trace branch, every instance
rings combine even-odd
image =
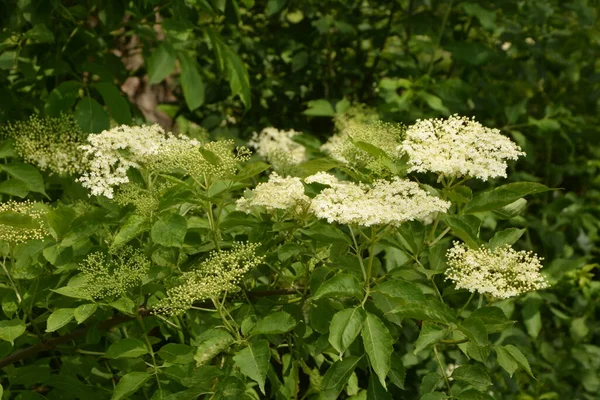
[[[24,349],[18,351],[0,360],[0,368],[3,368],[16,362],[33,356],[41,352],[51,350],[58,346],[82,337],[86,336],[88,331],[94,325],[90,325],[76,330],[66,335],[42,341],[42,342]],[[297,289],[282,289],[258,291],[252,291],[247,293],[250,298],[258,298],[270,296],[290,295],[299,294],[297,290],[303,290],[302,287]],[[109,330],[123,323],[136,319],[134,316],[122,315],[118,315],[100,323],[97,327],[101,330]],[[144,317],[152,315],[151,310],[142,306],[137,312],[139,316]],[[206,301],[196,305],[203,307],[209,307],[213,302]]]

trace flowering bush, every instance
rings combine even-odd
[[[121,126],[80,139],[65,116],[61,123],[37,119],[11,125],[11,136],[34,131],[44,124],[63,129],[56,137],[74,139],[60,143],[81,163],[72,168],[49,163],[34,143],[24,146],[8,139],[3,145],[18,151],[9,154],[4,185],[30,184],[31,178],[42,183],[14,196],[32,200],[9,200],[0,205],[0,223],[4,294],[0,336],[8,382],[4,390],[15,393],[34,387],[57,398],[68,392],[66,385],[77,387],[85,398],[275,398],[355,398],[489,399],[495,395],[495,380],[504,375],[535,379],[524,349],[504,340],[514,322],[511,317],[512,298],[550,286],[540,260],[520,239],[525,232],[518,217],[525,197],[550,190],[535,182],[499,183],[481,191],[471,178],[484,180],[506,175],[507,162],[525,154],[509,138],[472,120],[455,116],[442,120],[421,120],[408,127],[353,117],[345,119],[321,153],[304,147],[301,133],[267,128],[250,141],[257,155],[229,140],[203,141],[169,133],[156,126]],[[51,197],[39,169],[50,169],[65,190]],[[492,214],[514,225],[497,231],[487,222]],[[74,376],[57,375],[75,367]],[[417,382],[420,394],[408,392]],[[29,175],[13,172],[17,165]],[[18,163],[19,156],[31,164]],[[52,363],[60,355],[61,365]]]

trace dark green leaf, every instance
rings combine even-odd
[[[531,182],[516,182],[500,186],[482,193],[474,198],[472,201],[467,204],[463,211],[465,214],[478,212],[495,210],[507,205],[527,195],[540,193],[553,190],[542,184]]]
[[[514,322],[509,320],[504,313],[499,307],[488,306],[478,309],[471,313],[470,317],[477,318],[484,322],[488,333],[493,333],[500,332],[512,326]]]
[[[323,98],[318,100],[313,100],[308,102],[308,107],[303,113],[304,115],[313,116],[321,116],[330,117],[335,116],[335,111],[331,103]]]
[[[380,380],[377,380],[374,374],[369,374],[368,384],[367,391],[367,400],[392,400],[392,398],[384,386],[381,385]]]
[[[391,367],[391,356],[393,352],[393,339],[384,323],[374,314],[368,313],[363,325],[361,334],[366,353],[367,353],[371,366],[377,375],[382,386],[386,387],[385,379]]]
[[[14,340],[20,336],[24,333],[26,329],[26,325],[19,319],[14,319],[12,320],[6,320],[0,321],[0,339],[14,344]]]
[[[183,344],[173,343],[169,343],[160,348],[160,350],[156,353],[164,360],[169,363],[174,364],[186,364],[190,363],[194,361],[194,349],[190,346]]]
[[[47,116],[54,117],[59,117],[61,113],[65,113],[69,112],[75,103],[79,96],[79,92],[81,88],[81,83],[77,81],[67,81],[63,82],[51,91],[46,100],[44,111]]]
[[[150,85],[158,83],[162,81],[174,71],[176,63],[176,58],[170,50],[167,45],[163,43],[154,50],[147,62],[148,78],[148,82]]]
[[[312,296],[312,300],[316,300],[323,297],[335,297],[344,296],[361,298],[363,293],[361,284],[355,276],[344,273],[340,273],[323,283],[318,289],[316,293]]]
[[[276,334],[283,334],[293,329],[297,323],[295,319],[289,314],[280,310],[279,312],[275,312],[268,315],[256,323],[250,332],[250,335],[269,334],[271,335]]]
[[[490,240],[488,245],[490,249],[494,250],[493,249],[507,245],[512,245],[517,242],[520,238],[525,232],[525,229],[509,228],[504,230],[496,232],[494,236]]]
[[[322,395],[322,399],[329,399],[333,400],[337,399],[357,365],[361,358],[354,356],[350,356],[335,362],[329,367],[323,378],[322,387],[323,390]]]
[[[13,164],[2,164],[0,168],[14,178],[24,183],[27,187],[29,191],[45,194],[44,180],[39,170],[35,167],[28,164],[15,163]]]
[[[111,400],[119,400],[128,398],[145,384],[147,380],[151,378],[154,375],[146,372],[129,372],[121,378],[119,382],[115,388],[112,395]]]
[[[362,325],[366,317],[365,311],[362,308],[358,307],[357,308],[345,309],[335,314],[332,319],[329,330],[329,342],[340,354],[344,353],[350,346],[361,332]]]
[[[97,304],[95,303],[86,303],[88,304],[83,304],[74,309],[74,310],[73,314],[78,324],[80,324],[89,318],[97,309]]]
[[[489,344],[488,337],[488,333],[485,325],[483,321],[476,317],[470,316],[461,323],[460,328],[461,332],[463,332],[468,339],[473,342],[479,346],[485,346]]]
[[[529,362],[519,349],[513,345],[507,345],[503,347],[516,361],[531,377],[535,379],[535,377],[532,372]]]
[[[476,249],[480,247],[479,230],[481,222],[476,216],[468,215],[458,217],[449,215],[445,215],[444,220],[448,226],[452,229],[452,233],[465,242],[470,248]]]
[[[10,179],[12,180],[7,180],[0,182],[0,193],[7,194],[13,196],[22,198],[26,197],[29,191],[27,184],[19,180],[15,179]]]
[[[117,247],[122,245],[128,242],[143,232],[147,230],[148,226],[148,221],[146,217],[141,215],[131,214],[124,223],[121,227],[119,231],[115,236],[113,240],[112,247]]]
[[[204,92],[205,94],[204,84],[200,75],[197,62],[187,55],[183,53],[179,55],[179,59],[181,66],[181,85],[188,108],[192,111],[201,106],[204,102]]]
[[[105,82],[95,84],[95,87],[103,98],[104,104],[108,107],[111,117],[119,124],[131,124],[132,120],[132,117],[130,109],[129,102],[122,96],[120,91],[114,84]]]
[[[415,355],[427,347],[433,344],[436,344],[448,334],[448,330],[428,321],[423,321],[418,339],[415,343],[415,348],[414,353]]]
[[[125,338],[114,343],[110,345],[108,349],[105,354],[105,357],[114,359],[121,358],[135,358],[148,353],[148,349],[146,345],[143,341],[133,338]]]
[[[504,347],[500,346],[494,346],[497,356],[497,362],[511,377],[518,368],[518,363],[510,353]]]
[[[201,338],[198,339],[199,343],[194,356],[197,367],[208,363],[217,355],[229,347],[234,341],[233,337],[228,333],[220,329],[209,329],[203,333]]]
[[[74,317],[74,308],[59,308],[52,312],[52,314],[48,317],[47,324],[46,332],[53,332],[62,327],[68,324]]]
[[[402,358],[398,353],[394,352],[391,358],[391,367],[388,373],[388,377],[392,383],[400,389],[405,389],[404,385],[406,377],[406,371],[403,363]]]
[[[90,133],[97,133],[107,129],[109,129],[109,117],[106,111],[97,101],[90,97],[86,96],[79,100],[75,109],[75,119],[83,132]]]
[[[479,390],[484,391],[488,386],[492,385],[490,378],[486,371],[481,367],[477,365],[467,365],[461,365],[454,370],[452,374],[452,378],[461,381],[465,382],[473,386]]]
[[[159,216],[158,220],[153,224],[151,231],[151,238],[156,243],[168,247],[182,247],[187,230],[187,222],[184,217],[176,213],[170,213],[168,214]]]
[[[250,84],[247,70],[238,54],[233,51],[229,47],[225,46],[223,53],[226,58],[228,78],[233,96],[239,95],[247,110],[251,105]]]
[[[264,386],[266,379],[271,354],[269,347],[269,342],[266,340],[260,340],[250,343],[247,347],[237,352],[233,359],[242,373],[258,383],[262,393],[265,394],[265,390]]]

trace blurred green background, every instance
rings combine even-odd
[[[384,120],[411,124],[418,118],[443,117],[456,113],[469,116],[512,137],[528,153],[510,179],[540,182],[561,189],[531,200],[524,215],[508,221],[489,220],[484,223],[527,227],[527,247],[542,255],[554,289],[521,297],[511,315],[518,322],[507,340],[524,349],[539,380],[496,382],[497,398],[534,399],[599,399],[600,385],[600,274],[598,270],[600,214],[600,116],[600,49],[599,2],[595,0],[502,0],[476,1],[420,0],[268,0],[176,0],[172,1],[124,0],[3,0],[0,4],[0,124],[38,114],[53,116],[71,112],[85,132],[98,132],[117,124],[156,122],[170,130],[193,134],[196,124],[208,130],[215,137],[232,137],[244,142],[253,132],[269,126],[302,131],[324,141],[333,131],[332,117],[360,103]],[[407,388],[419,386],[407,376]]]

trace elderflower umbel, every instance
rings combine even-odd
[[[238,283],[244,274],[264,261],[264,257],[255,255],[259,244],[247,243],[235,243],[231,250],[212,252],[208,259],[199,264],[194,270],[184,273],[181,278],[181,284],[168,290],[166,297],[158,302],[154,307],[154,312],[172,315],[181,314],[190,308],[195,302],[217,296],[223,292],[233,292],[239,290]]]
[[[508,245],[493,250],[483,247],[476,249],[470,249],[463,243],[454,242],[454,246],[447,251],[448,267],[445,273],[446,278],[454,282],[457,289],[466,289],[472,292],[477,292],[501,299],[512,297],[526,292],[548,287],[548,283],[539,271],[542,267],[540,259],[535,253],[523,251],[516,251]]]
[[[17,154],[28,163],[36,165],[42,170],[46,170],[61,175],[74,175],[83,172],[83,156],[78,147],[85,140],[85,136],[73,118],[63,114],[59,118],[41,117],[34,115],[29,120],[9,123],[3,131],[3,135],[13,138]]]
[[[362,183],[344,182],[338,181],[334,176],[324,173],[320,173],[314,176],[306,178],[305,182],[309,183],[316,182],[330,185],[313,198],[310,205],[310,211],[319,218],[325,219],[329,222],[337,222],[343,224],[354,224],[366,226],[391,224],[396,226],[408,221],[419,220],[423,221],[431,219],[432,214],[439,212],[446,212],[451,203],[430,195],[419,187],[417,183],[395,177],[392,181],[376,180],[371,186]]]
[[[100,298],[110,296],[121,296],[126,294],[128,289],[139,285],[146,276],[151,263],[141,250],[126,246],[116,253],[108,255],[101,252],[90,253],[79,267],[84,279],[84,290],[91,298]]]
[[[294,141],[293,137],[302,134],[293,130],[287,131],[279,130],[272,127],[262,129],[259,135],[254,131],[252,138],[249,142],[249,146],[255,148],[258,154],[272,164],[274,169],[280,171],[290,167],[290,166],[297,165],[307,160],[306,148],[302,145]]]
[[[400,154],[398,148],[403,132],[403,127],[399,125],[378,121],[371,123],[365,123],[352,120],[344,122],[342,131],[332,136],[320,149],[326,152],[334,159],[354,168],[361,168],[365,167],[373,171],[378,171],[382,169],[381,160],[356,146],[356,142],[363,142],[376,147],[383,151],[389,158],[394,160],[400,158]]]
[[[274,212],[277,210],[289,210],[297,214],[305,210],[310,202],[310,198],[304,193],[304,186],[300,178],[294,177],[280,177],[277,173],[273,172],[269,177],[268,182],[264,182],[257,185],[250,193],[248,197],[237,199],[236,206],[237,210],[250,213],[253,207],[264,207],[267,212]]]
[[[413,125],[407,128],[405,138],[397,149],[408,154],[409,172],[433,172],[450,177],[475,177],[484,181],[496,177],[506,177],[507,160],[515,160],[520,156],[525,155],[520,148],[507,137],[502,135],[498,129],[487,128],[472,119],[454,115],[446,119],[435,119],[419,120]]]
[[[158,125],[132,127],[124,125],[109,130],[87,136],[89,144],[80,147],[84,152],[89,164],[88,170],[78,179],[84,187],[90,189],[92,195],[102,195],[113,199],[115,187],[129,182],[127,169],[146,167],[149,171],[160,172],[173,172],[177,170],[199,178],[208,175],[223,177],[235,173],[238,162],[247,160],[249,156],[247,149],[239,148],[236,155],[231,151],[234,141],[228,140],[204,143],[184,136],[176,136],[166,132]]]
[[[8,218],[18,220],[20,226],[11,225],[7,225],[0,223],[0,239],[10,243],[20,243],[36,239],[44,239],[49,233],[43,219],[45,212],[35,203],[28,200],[23,202],[16,202],[12,200],[0,204],[0,214]]]
[[[84,151],[89,163],[89,170],[83,173],[79,180],[85,188],[90,189],[92,195],[102,195],[113,199],[114,187],[129,182],[126,171],[131,167],[139,167],[139,162],[143,160],[150,155],[155,155],[167,140],[164,131],[158,124],[150,126],[130,126],[124,125],[96,134],[90,134],[87,139],[90,144],[79,147]]]

